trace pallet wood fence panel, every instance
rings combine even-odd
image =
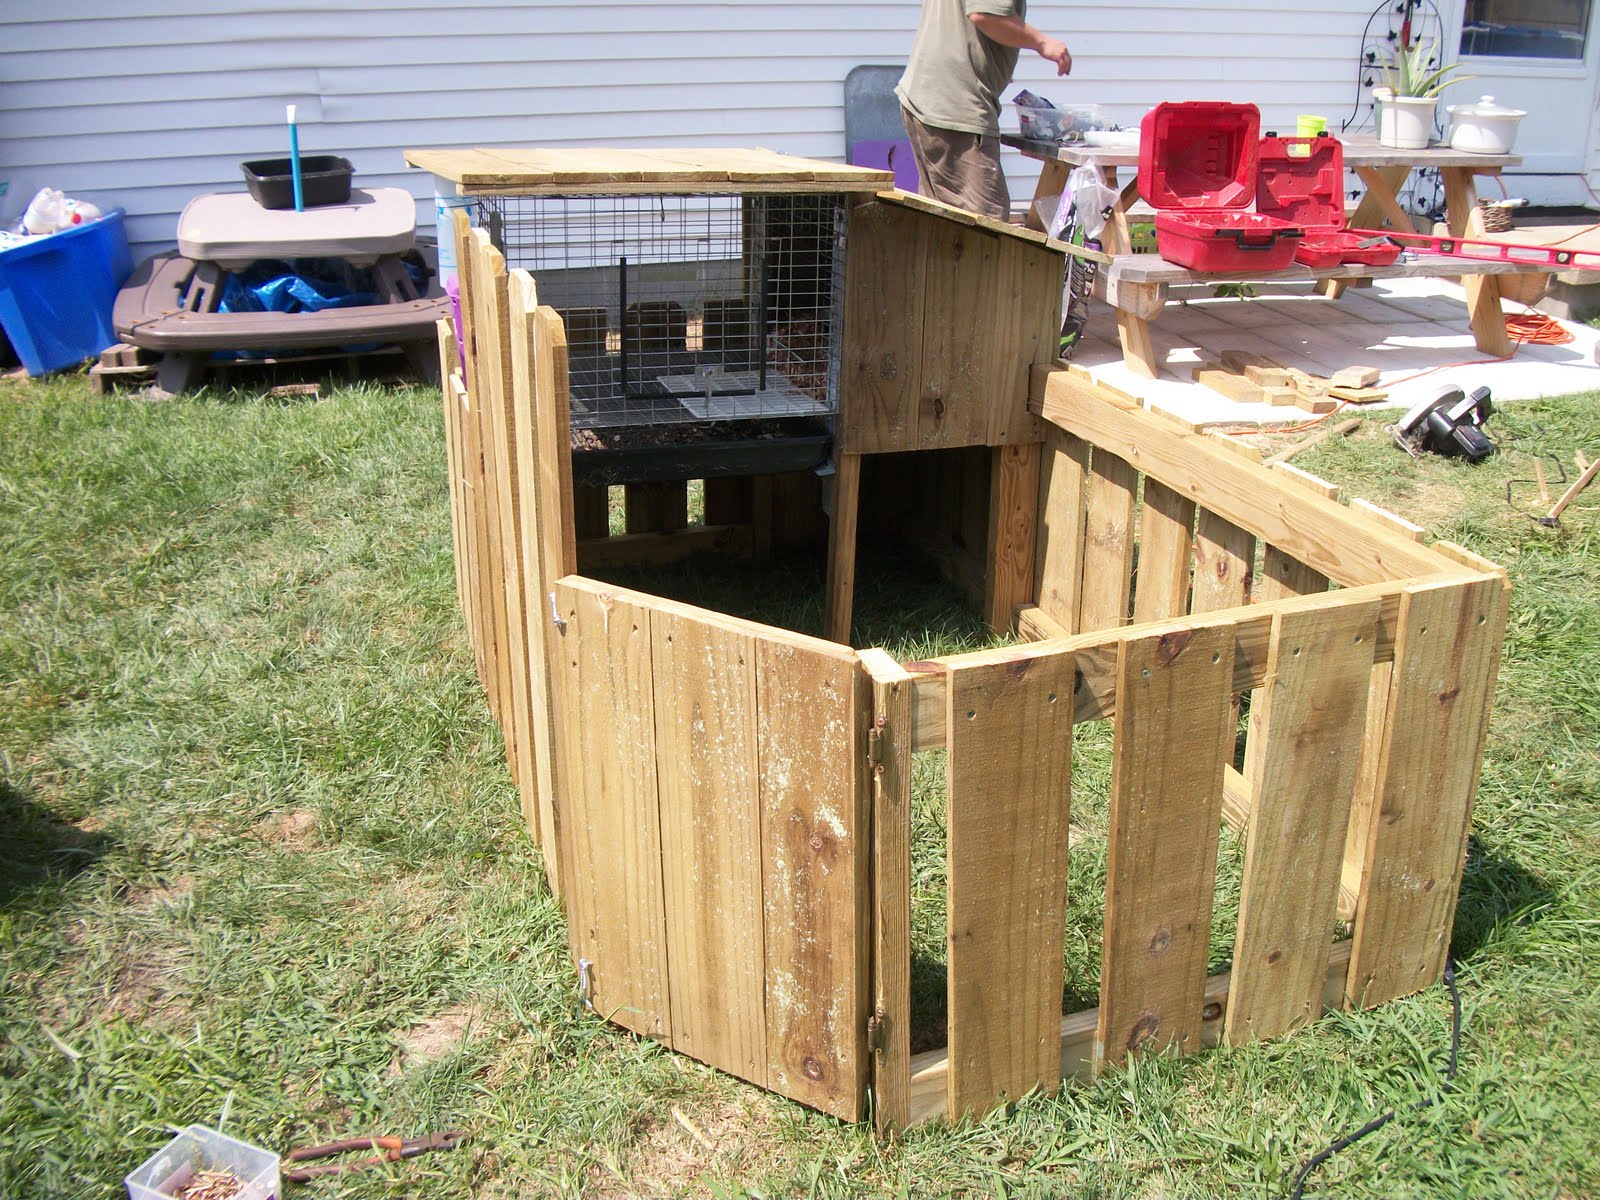
[[[1267,734],[1249,781],[1253,800],[1249,815],[1226,1033],[1230,1045],[1278,1035],[1318,1017],[1338,904],[1345,835],[1357,780],[1379,607],[1376,601],[1352,604],[1340,597],[1329,597],[1317,607],[1274,617],[1265,684],[1256,694]]]
[[[1388,709],[1388,724],[1379,753],[1375,795],[1353,937],[1350,989],[1356,1002],[1367,1008],[1431,985],[1442,974],[1463,869],[1469,825],[1508,610],[1508,593],[1501,576],[1484,576],[1472,581],[1413,585],[1402,594]]]
[[[1053,1092],[1059,1084],[1059,1028],[1062,995],[1075,660],[1071,654],[1056,654],[1004,664],[953,667],[949,673],[947,720],[949,1112],[982,1114],[1037,1087]]]
[[[1280,478],[1206,436],[1190,434],[1169,423],[1154,419],[1137,405],[1117,399],[1078,371],[1037,367],[1034,372],[1030,407],[1050,422],[1092,443],[1095,449],[1126,458],[1144,473],[1334,580],[1345,587],[1439,574],[1452,566],[1440,553]]]
[[[1181,615],[1188,611],[1193,559],[1193,535],[1196,519],[1195,503],[1155,480],[1147,478],[1144,482],[1139,534],[1137,577],[1135,582],[1133,620],[1135,624]]]
[[[914,677],[883,650],[861,651],[861,662],[871,677],[872,703],[868,764],[872,788],[872,952],[874,981],[871,1043],[874,1121],[880,1134],[910,1123],[910,1046],[911,762],[911,729]]]
[[[1089,457],[1089,443],[1047,424],[1041,468],[1035,598],[1043,612],[1070,633],[1080,632],[1080,606],[1083,578],[1084,535],[1087,510],[1085,496]]]
[[[588,1000],[600,1015],[636,1032],[675,1044],[669,982],[652,678],[652,614],[648,608],[571,577],[551,584],[564,624],[555,628],[553,681],[559,709],[585,717],[558,723],[564,742],[556,756],[560,783],[574,819],[562,824],[561,841],[569,942],[590,989]]]
[[[490,637],[489,626],[483,610],[484,588],[480,534],[484,513],[479,499],[481,486],[481,457],[475,449],[476,418],[470,396],[461,378],[458,374],[449,380],[448,386],[457,403],[458,429],[458,454],[461,471],[459,491],[466,506],[462,524],[466,560],[463,566],[463,580],[466,591],[466,625],[472,648],[476,675],[488,699],[491,677],[488,667],[486,643]]]
[[[1095,447],[1089,467],[1080,626],[1085,632],[1112,629],[1128,624],[1135,549],[1134,519],[1138,476],[1126,459]]]
[[[1231,704],[1236,634],[1233,621],[1211,616],[1180,634],[1130,637],[1119,647],[1101,992],[1095,1058],[1100,1067],[1122,1063],[1129,1054],[1175,1047],[1180,1054],[1199,1049],[1210,935],[1224,768],[1232,756]]]

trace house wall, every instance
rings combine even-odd
[[[785,153],[843,158],[842,82],[855,64],[903,62],[916,24],[920,0],[711,0],[681,4],[530,0],[452,4],[414,0],[206,0],[59,0],[55,6],[12,4],[0,7],[0,179],[10,180],[0,215],[14,219],[40,185],[127,210],[135,254],[173,243],[177,214],[196,193],[241,188],[240,161],[286,154],[285,105],[297,104],[302,153],[344,153],[363,186],[405,186],[417,196],[423,228],[432,225],[432,180],[402,163],[404,148],[461,145],[762,145]],[[1316,0],[1301,6],[1273,0],[1124,0],[1120,3],[1034,2],[1029,19],[1068,41],[1077,62],[1070,80],[1057,80],[1045,62],[1025,53],[1016,81],[1063,104],[1100,102],[1123,124],[1163,99],[1247,99],[1261,106],[1266,128],[1291,128],[1297,112],[1326,113],[1333,128],[1353,110],[1357,52],[1372,0]],[[1031,195],[1035,166],[1008,151],[1007,168],[1015,195]]]

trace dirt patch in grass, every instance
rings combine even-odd
[[[642,1119],[636,1137],[619,1162],[621,1178],[608,1167],[597,1164],[591,1168],[584,1195],[599,1200],[628,1200],[641,1196],[699,1197],[713,1195],[709,1185],[713,1179],[757,1179],[771,1172],[762,1167],[774,1165],[768,1158],[776,1141],[766,1133],[772,1115],[766,1103],[731,1096],[699,1105],[687,1104],[671,1105]]]
[[[475,1005],[461,1004],[447,1009],[438,1015],[411,1027],[397,1037],[395,1051],[390,1064],[391,1073],[397,1075],[414,1066],[423,1065],[460,1049],[472,1032],[484,1030],[487,1024],[484,1010]]]
[[[193,1018],[193,1009],[176,985],[186,966],[186,954],[174,949],[166,951],[147,950],[132,954],[116,965],[108,998],[99,1015],[100,1020],[119,1017],[132,1023],[171,1026],[188,1023]]]
[[[268,842],[290,851],[302,849],[315,843],[318,821],[316,815],[309,810],[297,809],[262,822],[262,832]]]

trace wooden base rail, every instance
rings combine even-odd
[[[949,1048],[942,1048],[914,1055],[910,1061],[910,1079],[906,1106],[908,1126],[949,1117],[946,1092],[949,1073]],[[1086,1080],[1093,1077],[1095,1040],[1099,1019],[1099,1008],[1091,1008],[1061,1017],[1059,1032],[1059,1061],[1061,1078]],[[1226,972],[1207,978],[1200,1018],[1202,1043],[1210,1049],[1224,1042],[1224,1016],[1228,1006],[1232,974]],[[1351,947],[1348,939],[1333,944],[1329,958],[1322,1000],[1323,1013],[1344,1009]]]

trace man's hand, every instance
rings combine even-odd
[[[1072,66],[1072,57],[1065,43],[1055,39],[1046,37],[1037,48],[1038,55],[1056,64],[1058,71],[1058,76],[1065,76],[1069,74]]]

